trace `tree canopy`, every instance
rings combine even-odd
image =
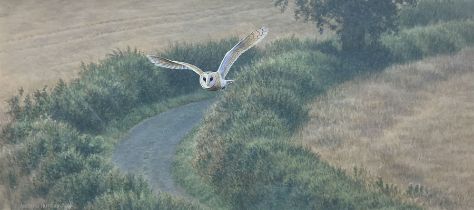
[[[413,5],[417,0],[295,0],[295,18],[315,22],[321,33],[328,29],[336,32],[342,43],[342,49],[345,51],[360,50],[378,44],[380,36],[383,32],[397,30],[397,18],[399,9],[405,5]],[[281,7],[283,12],[288,6],[289,0],[274,0],[275,5]]]

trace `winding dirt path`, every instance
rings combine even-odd
[[[132,128],[126,137],[116,148],[112,160],[121,170],[136,174],[143,174],[155,192],[160,191],[167,192],[174,195],[185,197],[184,191],[177,186],[172,177],[171,170],[171,166],[176,149],[176,147],[180,141],[201,119],[205,111],[212,102],[212,99],[199,102],[195,102],[173,109],[146,120]]]

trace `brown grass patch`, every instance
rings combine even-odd
[[[353,167],[363,168],[369,171],[372,177],[382,177],[385,181],[395,184],[405,190],[409,184],[421,184],[429,189],[421,202],[431,209],[474,209],[474,132],[474,49],[468,49],[454,56],[441,56],[406,65],[396,66],[378,74],[348,82],[330,91],[327,95],[316,100],[312,105],[311,120],[298,137],[315,152],[319,153],[321,157],[336,166],[352,171]]]

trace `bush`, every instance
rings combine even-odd
[[[341,170],[336,169],[330,166],[309,150],[286,142],[273,139],[255,139],[254,141],[238,148],[239,159],[233,167],[240,168],[228,178],[229,189],[222,192],[224,196],[232,202],[235,209],[378,209],[382,208],[405,209],[417,209],[417,207],[401,203],[381,194],[367,190],[363,184],[356,182],[350,178]]]
[[[374,209],[383,207],[402,208],[408,209],[417,207],[402,204],[382,194],[372,193],[346,176],[342,171],[332,168],[309,151],[293,144],[287,140],[305,121],[308,115],[306,106],[316,95],[320,94],[333,84],[347,78],[347,73],[355,69],[339,69],[347,66],[339,63],[337,57],[310,50],[300,50],[286,51],[293,45],[301,42],[289,39],[290,44],[280,42],[275,49],[286,49],[279,54],[274,52],[271,57],[263,59],[237,76],[238,82],[230,89],[226,91],[206,115],[201,126],[194,137],[197,142],[194,164],[201,176],[209,182],[220,196],[235,209]]]
[[[383,43],[386,48],[374,49],[373,54],[380,54],[381,57],[359,55],[339,53],[336,45],[318,45],[308,41],[299,41],[293,38],[279,41],[267,47],[264,58],[254,65],[244,69],[245,73],[237,76],[238,82],[231,89],[227,90],[209,111],[193,138],[196,143],[193,163],[196,170],[226,202],[236,209],[286,209],[290,208],[305,209],[418,209],[419,207],[403,203],[381,192],[371,192],[363,183],[348,177],[342,170],[334,169],[309,151],[290,142],[291,137],[308,116],[306,105],[315,97],[331,86],[360,73],[376,70],[395,61],[402,62],[427,56],[458,51],[464,46],[472,43],[473,26],[472,21],[458,21],[402,31],[398,34],[384,35]],[[317,49],[324,46],[327,53],[317,52]],[[378,60],[375,64],[371,59]]]
[[[119,192],[109,193],[105,194],[96,199],[94,203],[88,205],[85,209],[95,210],[96,209],[146,209],[167,210],[165,209],[174,210],[187,210],[200,209],[199,206],[175,199],[167,195],[154,196],[150,194],[138,194],[129,192],[117,191]]]
[[[452,53],[458,51],[468,45],[472,45],[474,41],[472,34],[474,34],[474,21],[470,20],[465,21],[459,21],[442,23],[435,25],[424,27],[417,27],[410,29],[401,31],[399,34],[385,35],[382,39],[383,44],[390,50],[394,59],[400,62],[404,62],[438,54]]]
[[[252,68],[245,69],[245,74],[239,74],[236,79],[240,81],[227,91],[206,116],[203,121],[203,125],[196,135],[198,140],[198,165],[202,168],[220,168],[227,164],[221,162],[222,155],[226,154],[226,145],[235,141],[249,139],[261,136],[271,136],[275,137],[286,136],[298,127],[303,121],[307,114],[307,110],[302,105],[329,85],[334,78],[328,76],[335,64],[332,58],[320,53],[304,53],[300,51],[293,51],[261,61]],[[312,71],[315,67],[319,71]],[[226,131],[224,133],[215,131]]]
[[[10,101],[10,115],[16,120],[27,120],[37,118],[41,115],[48,115],[53,118],[70,124],[82,132],[95,133],[102,132],[110,121],[124,116],[136,107],[150,104],[183,94],[188,94],[200,89],[197,77],[192,71],[180,70],[157,69],[143,54],[136,50],[128,49],[124,51],[116,50],[105,59],[96,64],[83,64],[79,79],[73,80],[69,85],[60,80],[50,93],[45,89],[36,91],[31,98],[30,94],[23,97],[23,91],[17,96],[13,97]],[[238,40],[234,38],[215,42],[209,42],[201,44],[187,44],[175,45],[161,55],[171,59],[193,63],[204,69],[213,70],[217,69],[223,56]],[[255,49],[251,49],[242,56],[233,66],[230,77],[243,66],[251,62],[254,58],[258,58],[259,52]],[[9,139],[15,139],[12,135]]]
[[[330,167],[309,151],[289,142],[293,133],[304,123],[308,116],[307,104],[316,96],[322,93],[329,87],[375,66],[367,60],[340,53],[339,48],[332,40],[319,44],[309,41],[300,41],[293,38],[279,41],[269,46],[266,54],[252,50],[241,58],[232,71],[238,81],[229,90],[225,91],[207,115],[195,137],[197,144],[194,163],[197,170],[227,202],[232,203],[234,208],[333,208],[337,209],[410,208],[416,208],[391,199],[382,194],[374,194],[346,176],[342,171]],[[125,51],[116,51],[106,59],[96,64],[83,65],[80,77],[68,84],[60,81],[52,91],[45,89],[39,90],[30,95],[23,95],[22,91],[9,101],[12,120],[2,132],[9,143],[18,145],[18,153],[10,157],[12,165],[7,169],[11,187],[17,186],[21,176],[32,176],[35,196],[44,196],[52,203],[72,201],[77,208],[113,208],[122,206],[141,208],[196,208],[190,204],[160,194],[155,201],[151,191],[141,178],[117,173],[104,159],[111,141],[98,136],[111,123],[115,123],[137,107],[144,107],[188,91],[192,92],[198,85],[191,71],[158,70],[138,51],[129,49]],[[461,21],[403,31],[398,35],[384,35],[384,43],[398,62],[440,53],[449,53],[473,42],[473,21]],[[216,43],[176,46],[162,55],[171,59],[193,63],[205,69],[216,69],[223,55],[237,40],[227,40]],[[244,65],[252,62],[251,57],[262,59],[250,67]],[[238,73],[238,69],[243,69],[245,73]]]
[[[431,24],[435,24],[439,22],[458,20],[464,20],[473,18],[474,5],[474,1],[458,0],[419,0],[417,5],[414,7],[406,7],[400,11],[399,17],[400,25],[403,27],[410,27],[427,25]]]
[[[23,136],[22,140],[23,146],[17,151],[15,159],[18,165],[22,168],[25,173],[29,173],[36,168],[42,159],[56,157],[63,152],[70,150],[82,156],[87,156],[96,154],[100,154],[106,150],[105,145],[101,137],[94,137],[87,135],[81,134],[77,131],[66,124],[62,123],[46,118],[34,122],[30,122],[30,127],[31,129],[27,135]],[[22,126],[27,123],[18,123]]]
[[[90,169],[66,176],[65,176],[58,180],[50,190],[47,196],[48,203],[65,203],[72,202],[73,207],[81,209],[85,207],[88,203],[92,203],[96,198],[101,196],[105,193],[122,192],[127,192],[134,193],[139,196],[140,195],[148,194],[149,197],[152,193],[147,184],[143,179],[135,177],[131,175],[123,175],[116,171],[112,171],[97,169]]]
[[[169,79],[174,77],[171,70],[157,70],[144,55],[136,50],[128,49],[124,51],[115,51],[97,64],[83,64],[79,77],[68,84],[61,80],[50,92],[45,88],[30,95],[24,95],[22,90],[9,101],[11,120],[2,131],[2,137],[8,139],[8,143],[17,145],[17,152],[9,156],[8,169],[1,175],[7,178],[12,189],[19,186],[23,200],[30,196],[46,197],[50,203],[71,203],[76,208],[81,209],[85,207],[104,206],[117,206],[107,201],[116,201],[118,205],[132,206],[138,208],[151,206],[159,209],[163,208],[168,209],[179,208],[186,209],[198,207],[164,194],[155,197],[144,181],[133,176],[125,176],[113,170],[111,165],[104,158],[110,151],[111,139],[100,136],[112,122],[115,126],[119,120],[136,119],[128,114],[133,112],[136,116],[145,117],[142,113],[135,113],[133,109],[146,106],[152,107],[159,102],[163,102],[174,96],[178,100],[170,100],[171,103],[182,103],[186,101],[175,96],[188,90],[191,85],[181,90],[184,86],[171,84]],[[205,68],[214,58],[207,57],[231,48],[228,46],[236,40],[225,40],[220,42],[212,42],[196,45],[175,46],[168,51],[169,55],[183,55],[187,53],[199,55],[192,58],[199,60]],[[236,68],[250,62],[251,58],[244,56],[241,62],[236,64]],[[255,55],[257,51],[252,49],[247,56]],[[161,105],[155,109],[162,110],[166,108]],[[203,96],[192,96],[188,101]],[[210,53],[197,53],[202,50]],[[18,184],[19,180],[26,183]],[[191,84],[198,84],[197,80]]]

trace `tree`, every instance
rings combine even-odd
[[[315,22],[321,33],[327,29],[335,31],[339,37],[342,44],[343,51],[347,51],[362,50],[379,44],[380,35],[384,32],[389,31],[393,31],[397,29],[397,18],[399,9],[405,5],[410,5],[416,3],[416,0],[295,0],[295,18]],[[275,5],[281,7],[283,11],[288,7],[288,0],[274,0]]]

